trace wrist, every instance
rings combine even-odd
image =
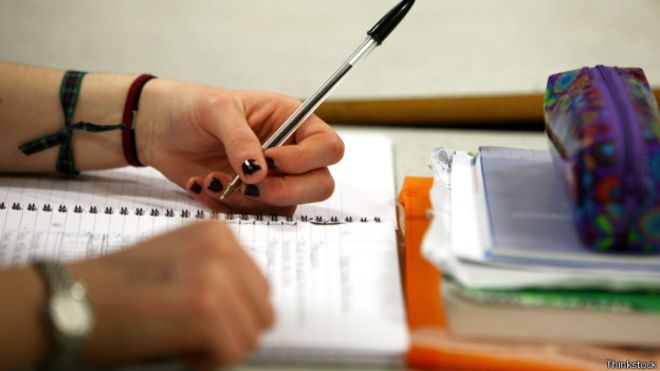
[[[170,82],[163,79],[154,79],[144,86],[140,100],[140,107],[136,117],[135,130],[135,140],[138,160],[145,166],[154,166],[157,159],[155,155],[159,128],[162,127],[167,119],[168,114],[167,110],[170,105],[166,102],[169,98],[168,89]]]
[[[155,99],[144,99],[145,91],[154,82],[144,76],[89,75],[82,87],[78,109],[74,117],[74,122],[85,121],[103,125],[115,125],[119,123],[129,127],[120,133],[113,131],[99,133],[77,132],[72,142],[74,153],[79,170],[86,170],[110,168],[128,165],[149,165],[149,155],[147,150],[151,141],[154,111],[159,106],[150,102]]]
[[[122,115],[127,92],[134,77],[122,75],[88,74],[83,82],[73,122],[90,122],[100,125],[115,125],[122,122]],[[79,170],[93,170],[118,167],[126,165],[122,150],[122,138],[120,132],[114,131],[95,133],[80,131],[76,131],[72,138],[73,152],[77,166]]]
[[[24,368],[44,360],[52,348],[52,344],[48,335],[47,328],[43,315],[43,310],[46,300],[46,291],[36,271],[30,268],[19,268],[0,272],[0,292],[3,296],[2,307],[0,314],[0,344],[4,344],[0,356],[0,369],[9,369]]]

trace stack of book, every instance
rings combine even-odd
[[[571,205],[547,151],[491,147],[483,147],[476,156],[439,149],[432,154],[431,164],[436,176],[431,195],[434,219],[425,237],[423,250],[426,257],[442,269],[444,276],[441,292],[450,331],[459,336],[510,340],[568,342],[658,348],[660,344],[660,255],[605,254],[593,251],[581,244],[573,223]]]

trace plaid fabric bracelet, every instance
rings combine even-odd
[[[80,122],[73,124],[72,122],[80,91],[81,84],[86,72],[74,71],[67,71],[64,75],[60,89],[60,100],[64,115],[65,123],[64,129],[56,133],[45,136],[21,145],[19,148],[24,154],[29,155],[41,151],[59,144],[61,144],[55,170],[59,173],[70,176],[76,176],[80,172],[76,169],[75,165],[71,141],[74,130],[82,130],[90,132],[101,132],[121,129],[125,126],[123,124],[109,125],[99,125],[88,122]]]

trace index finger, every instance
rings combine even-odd
[[[339,136],[333,129],[317,131],[313,134],[303,138],[300,142],[284,146],[271,148],[265,151],[265,156],[272,159],[272,163],[277,171],[289,174],[303,174],[318,169],[327,167],[340,161],[344,153],[344,146],[343,142]]]
[[[292,135],[283,146],[271,148],[265,151],[265,156],[274,160],[269,163],[269,168],[273,171],[273,166],[280,172],[292,174],[301,174],[314,170],[326,167],[336,163],[343,157],[344,149],[343,141],[332,127],[315,115],[311,115]],[[252,123],[260,123],[265,126],[267,132],[272,133],[289,118],[292,113],[302,104],[294,98],[278,94],[258,92],[259,93],[244,94],[244,99],[248,121]]]
[[[294,142],[299,143],[303,141],[307,138],[317,135],[326,135],[335,134],[336,136],[336,131],[328,124],[323,120],[314,114],[312,114],[304,123],[294,134]]]

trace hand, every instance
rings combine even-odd
[[[137,140],[139,156],[143,162],[156,168],[175,183],[188,190],[193,197],[208,207],[228,211],[237,209],[250,212],[273,213],[291,213],[297,204],[320,201],[329,197],[334,189],[334,182],[327,167],[339,161],[343,155],[343,143],[335,131],[314,115],[290,138],[286,145],[262,152],[261,145],[289,116],[300,104],[296,99],[270,93],[223,90],[205,86],[164,80],[154,80],[145,86],[137,126]],[[244,185],[224,201],[219,201],[221,190],[235,174],[240,176]]]
[[[95,328],[84,356],[91,363],[108,363],[148,358],[160,355],[183,355],[195,368],[208,368],[236,363],[249,351],[256,348],[260,333],[272,324],[274,315],[269,300],[269,288],[265,278],[244,250],[240,248],[228,227],[220,222],[205,222],[187,227],[142,243],[132,248],[91,260],[73,264],[70,270],[75,277],[86,285],[97,316]]]

